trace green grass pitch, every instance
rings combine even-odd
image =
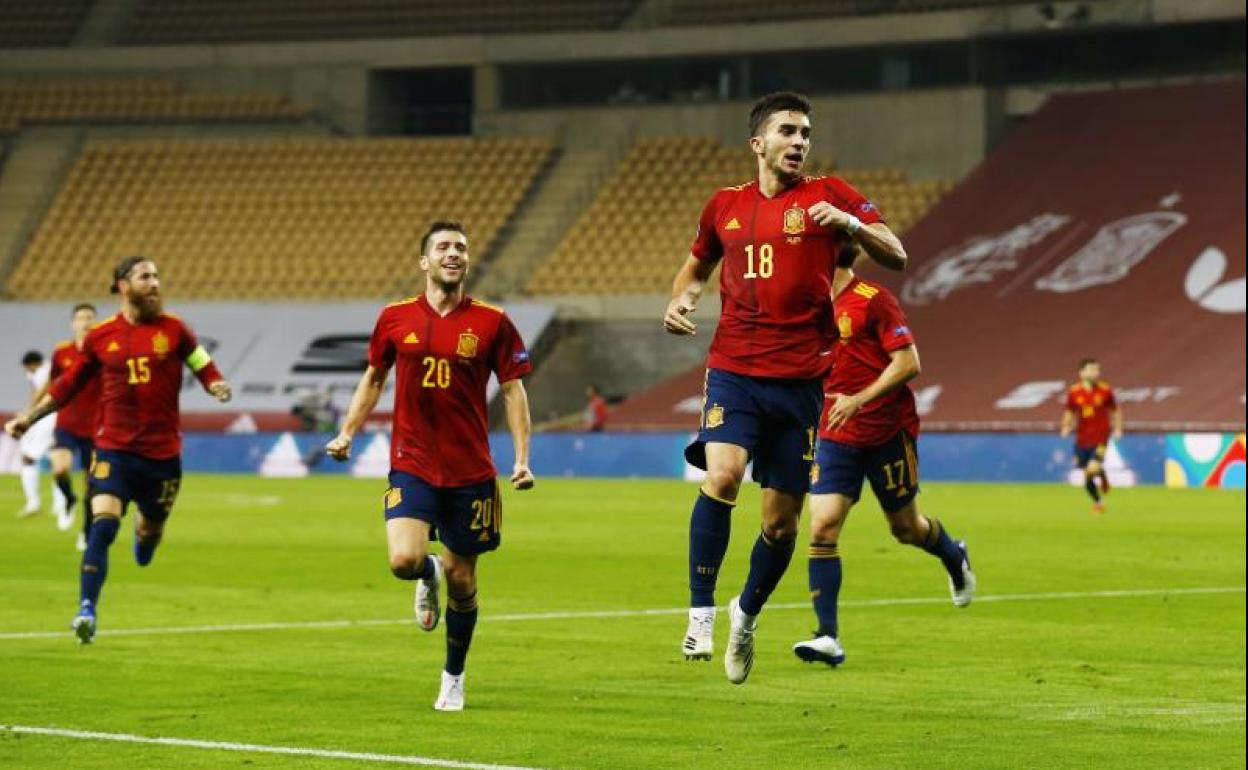
[[[115,544],[96,645],[79,647],[67,629],[76,602],[78,553],[47,516],[18,521],[15,479],[0,494],[0,724],[394,755],[539,768],[1242,768],[1245,741],[1245,495],[1211,490],[1119,489],[1109,499],[1109,514],[1095,518],[1080,491],[1058,486],[929,484],[920,505],[969,542],[983,600],[962,611],[949,606],[944,575],[934,558],[892,543],[876,505],[867,501],[852,515],[841,545],[846,570],[841,623],[849,660],[837,670],[803,664],[789,650],[815,626],[806,598],[805,534],[791,568],[760,620],[756,666],[745,686],[728,684],[721,662],[685,663],[678,649],[684,626],[688,513],[695,487],[678,482],[541,479],[532,493],[507,492],[503,548],[481,560],[481,620],[467,670],[468,711],[447,715],[432,711],[443,653],[443,628],[426,635],[411,622],[411,587],[387,573],[380,503],[384,483],[333,477],[268,481],[248,477],[190,476],[154,564],[143,571],[133,564],[128,526]],[[332,768],[388,766],[355,760],[84,740],[0,730],[0,768]],[[720,587],[721,605],[739,588],[758,523],[758,490],[748,488],[734,517],[734,536]],[[112,630],[245,624],[304,624],[317,621],[327,626],[110,635]],[[720,612],[716,653],[723,651],[728,624]],[[672,613],[605,614],[667,608]]]

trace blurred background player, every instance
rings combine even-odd
[[[831,370],[825,382],[825,400],[815,464],[812,469],[809,586],[819,626],[814,639],[796,644],[793,652],[804,660],[839,665],[846,657],[839,639],[837,612],[843,571],[837,544],[847,516],[860,497],[864,477],[868,480],[897,541],[917,547],[939,558],[948,574],[954,606],[965,607],[972,601],[976,583],[964,542],[954,540],[938,520],[919,515],[915,500],[919,490],[917,443],[920,424],[913,393],[906,383],[920,374],[920,361],[914,338],[896,298],[884,286],[858,278],[852,268],[857,251],[848,247],[839,255],[833,290],[839,342],[835,345]]]
[[[19,448],[21,459],[19,474],[20,481],[25,498],[25,506],[17,512],[19,517],[26,517],[38,514],[42,506],[40,487],[40,462],[52,445],[53,437],[53,426],[49,423],[34,430],[21,437]],[[31,406],[47,385],[49,377],[50,368],[40,351],[30,350],[23,355],[21,363],[31,388]]]
[[[384,498],[390,569],[398,579],[416,581],[415,613],[422,630],[432,631],[439,623],[441,582],[447,582],[446,660],[434,709],[454,712],[464,708],[464,667],[478,616],[475,564],[479,554],[497,549],[501,541],[502,503],[488,441],[486,389],[492,372],[499,380],[516,455],[510,479],[515,490],[526,490],[535,484],[529,465],[531,422],[526,391],[520,378],[532,370],[521,336],[503,310],[468,297],[464,288],[470,265],[468,238],[460,223],[437,220],[421,240],[420,267],[428,275],[423,295],[388,305],[379,316],[369,345],[369,364],[355,392],[340,434],[327,445],[327,453],[339,462],[349,459],[353,439],[382,396],[391,367],[397,366],[389,488]],[[441,558],[429,554],[430,538],[443,542]]]
[[[1123,414],[1108,383],[1100,380],[1100,364],[1095,358],[1085,358],[1080,362],[1078,371],[1079,381],[1069,387],[1060,427],[1060,435],[1064,438],[1075,432],[1074,463],[1085,472],[1085,488],[1093,501],[1093,513],[1104,513],[1105,507],[1102,497],[1110,491],[1110,484],[1104,465],[1109,439],[1118,440],[1123,436]]]
[[[587,401],[584,413],[584,430],[591,432],[601,432],[605,430],[608,418],[608,408],[607,401],[596,384],[590,384],[586,390]]]
[[[176,316],[164,313],[157,265],[150,259],[136,255],[122,260],[114,270],[110,291],[121,295],[121,312],[89,330],[77,361],[52,384],[29,413],[12,418],[4,429],[17,438],[46,416],[79,396],[96,376],[101,380],[95,459],[91,471],[94,493],[91,499],[94,517],[82,561],[79,610],[71,625],[81,643],[91,643],[96,631],[97,603],[108,572],[108,552],[129,502],[137,503],[134,556],[140,567],[150,564],[182,482],[179,396],[184,364],[190,367],[206,391],[222,402],[228,401],[232,390],[190,328]]]
[[[731,514],[748,463],[753,459],[753,476],[762,488],[762,530],[752,550],[748,577],[740,595],[729,603],[730,631],[724,666],[730,682],[743,683],[752,668],[756,617],[791,561],[801,507],[808,488],[822,394],[821,385],[833,340],[831,287],[835,257],[845,243],[857,242],[877,263],[902,270],[907,258],[902,244],[882,221],[877,207],[840,178],[801,176],[811,148],[810,102],[799,94],[780,91],[756,101],[749,116],[750,147],[757,159],[757,179],[746,184],[719,190],[705,206],[689,257],[675,278],[663,325],[671,334],[693,335],[696,327],[690,317],[716,266],[723,261],[720,283],[722,313],[708,356],[700,432],[685,454],[689,463],[708,472],[691,516],[689,560],[691,607],[682,650],[687,659],[709,659],[713,654],[716,580],[729,542]]]
[[[49,453],[52,475],[63,504],[57,506],[57,525],[63,532],[72,526],[77,495],[73,492],[71,475],[75,456],[84,475],[84,494],[82,527],[78,539],[78,550],[84,550],[91,523],[89,496],[89,469],[93,451],[95,419],[99,397],[99,377],[91,379],[79,394],[69,403],[57,410],[52,448]],[[96,320],[97,309],[87,302],[74,305],[71,316],[71,328],[73,339],[59,344],[52,352],[49,382],[36,394],[36,400],[44,394],[49,384],[70,369],[82,356],[82,349],[87,333]]]

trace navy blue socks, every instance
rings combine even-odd
[[[809,550],[808,575],[810,593],[819,625],[816,636],[838,637],[838,600],[842,582],[842,566],[837,543],[811,542]]]
[[[445,618],[446,628],[446,656],[445,671],[449,674],[458,676],[463,673],[466,659],[471,643],[478,615],[476,592],[464,599],[457,599],[448,595],[448,604]]]
[[[795,538],[781,540],[769,538],[765,532],[761,532],[751,552],[749,573],[739,601],[739,608],[748,615],[757,615],[786,571],[794,552]]]
[[[115,539],[120,526],[120,519],[109,517],[96,517],[92,524],[82,562],[80,584],[80,600],[88,602],[93,606],[97,603],[108,572],[108,550]]]
[[[715,607],[715,591],[718,574],[726,553],[730,537],[732,504],[708,496],[701,491],[694,505],[690,524],[689,561],[690,607]]]

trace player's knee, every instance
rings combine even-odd
[[[911,545],[919,543],[921,539],[920,527],[917,516],[890,517],[890,532],[900,544]]]
[[[735,501],[738,493],[743,474],[734,468],[714,468],[708,471],[706,478],[705,487],[708,492],[717,498],[728,501]]]
[[[449,594],[460,597],[466,597],[472,595],[476,590],[475,570],[471,564],[451,561],[444,563],[446,580]]]
[[[837,516],[829,516],[812,519],[811,530],[811,537],[813,541],[826,543],[831,542],[838,542],[843,522],[843,517]]]
[[[762,529],[767,538],[773,541],[788,541],[796,538],[798,529],[798,522],[795,517],[791,520],[784,519],[765,523]]]
[[[136,534],[140,541],[147,545],[158,543],[161,539],[163,535],[163,523],[141,520],[136,528]]]
[[[414,550],[392,552],[389,557],[389,565],[393,575],[401,579],[411,579],[420,572],[427,557],[427,553]]]

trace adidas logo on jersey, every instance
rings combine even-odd
[[[860,283],[854,287],[853,292],[870,300],[879,293],[879,289],[865,284]]]
[[[106,349],[106,352],[116,352],[120,350],[120,345],[115,341],[111,341]]]
[[[413,332],[409,332],[403,340],[403,344],[418,344],[419,340],[418,336]]]
[[[742,227],[737,218],[733,217],[725,226],[725,230],[738,230]]]

